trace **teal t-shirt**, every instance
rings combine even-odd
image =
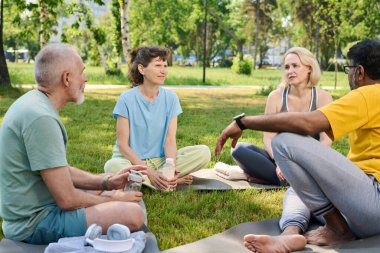
[[[3,220],[2,226],[5,237],[11,239],[19,241],[24,240],[32,234],[36,226],[45,218],[55,205],[55,201],[46,186],[40,174],[40,170],[58,167],[67,166],[66,153],[66,149],[67,135],[64,127],[55,108],[46,95],[37,90],[32,90],[22,96],[11,105],[4,117],[0,130],[0,215]]]
[[[164,157],[164,145],[169,125],[171,119],[182,113],[182,109],[177,95],[172,91],[159,87],[158,96],[152,101],[147,100],[141,93],[137,86],[120,95],[113,112],[113,115],[116,120],[119,115],[129,120],[130,133],[129,140],[129,145],[140,159],[160,157]],[[117,140],[116,142],[114,152],[114,157],[120,156]]]

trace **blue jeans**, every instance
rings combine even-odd
[[[334,208],[340,211],[345,218],[352,232],[359,238],[364,238],[380,234],[380,186],[373,176],[365,174],[362,170],[340,153],[326,146],[312,138],[295,134],[287,133],[281,133],[272,140],[272,147],[275,158],[288,182],[305,205],[317,218],[329,212]]]

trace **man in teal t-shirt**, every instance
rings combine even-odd
[[[84,99],[84,89],[87,78],[84,72],[84,65],[78,53],[74,47],[66,44],[52,44],[43,48],[36,57],[35,68],[35,76],[37,84],[37,89],[28,92],[13,103],[4,117],[0,130],[0,215],[3,220],[3,231],[6,238],[36,244],[44,244],[57,241],[60,237],[77,236],[84,235],[87,227],[95,222],[102,227],[104,233],[111,224],[118,223],[126,225],[132,230],[137,230],[143,225],[144,217],[142,209],[137,203],[141,200],[142,194],[136,192],[128,193],[118,190],[112,194],[96,195],[83,190],[102,190],[123,189],[128,180],[130,169],[146,171],[145,166],[134,166],[123,170],[118,174],[96,175],[68,166],[66,155],[67,133],[57,113],[69,102],[82,103]]]

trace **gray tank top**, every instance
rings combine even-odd
[[[288,112],[288,96],[290,89],[290,87],[285,87],[282,94],[282,104],[280,112]],[[309,112],[313,111],[317,109],[317,94],[316,87],[312,87],[311,92],[311,101],[310,103]],[[319,141],[320,139],[320,138],[319,134],[317,134],[313,136],[312,137]]]

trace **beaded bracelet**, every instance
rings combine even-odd
[[[102,186],[102,190],[111,190],[109,183],[109,181],[112,176],[110,175],[107,176],[103,178],[101,186]]]

